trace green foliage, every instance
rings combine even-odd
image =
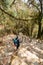
[[[6,7],[10,7],[11,3],[12,5],[13,0],[1,0],[1,2],[0,2],[4,8]]]
[[[19,18],[22,20],[16,20],[16,19],[11,17],[0,10],[0,24],[4,26],[4,29],[0,30],[0,36],[6,35],[5,34],[5,33],[9,34],[12,33],[16,34],[14,33],[19,34],[17,33],[21,32],[26,35],[31,36],[36,38],[38,33],[39,20],[38,22],[39,18],[39,11],[36,9],[39,5],[35,2],[32,3],[35,4],[35,8],[34,6],[30,7],[23,3],[19,0],[16,0],[18,1],[14,4],[13,5],[11,8],[10,5],[12,4],[13,0],[1,0],[0,3],[0,4],[5,11],[10,14],[17,18]],[[43,18],[41,23],[42,23],[41,29],[42,28],[43,30]],[[22,19],[30,19],[27,21],[23,21]],[[34,17],[29,17],[29,15],[33,16]],[[30,1],[31,1],[32,0],[30,0]],[[19,1],[20,1],[20,2],[19,3]]]

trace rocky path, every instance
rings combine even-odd
[[[16,37],[16,35],[11,34],[13,35],[8,35],[3,37],[2,39],[3,43],[0,43],[0,65],[43,65],[43,39],[42,41],[33,39],[31,39],[28,37],[24,35],[20,35],[19,38],[19,39],[23,41],[20,43],[20,46],[18,50],[15,50],[14,44],[13,43],[12,38]]]

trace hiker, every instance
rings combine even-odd
[[[18,35],[14,40],[13,38],[13,42],[17,49],[19,48],[20,44],[18,37]]]

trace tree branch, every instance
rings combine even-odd
[[[35,8],[36,6],[36,9],[40,12],[39,8],[34,4],[32,4]]]
[[[15,2],[15,0],[13,0],[13,1],[10,6],[11,8],[12,6]]]
[[[41,14],[42,12],[42,0],[39,0],[40,4]]]
[[[30,19],[27,19],[17,18],[14,16],[5,11],[1,6],[0,9],[0,10],[11,17],[16,19],[17,20],[28,21]],[[29,15],[29,17],[35,17],[30,15]]]
[[[39,6],[37,6],[33,3],[33,0],[29,3],[29,5],[31,4],[35,7],[36,7],[36,8],[40,13],[40,9],[37,7]]]

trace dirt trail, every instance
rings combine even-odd
[[[14,63],[15,65],[19,65],[20,64],[20,65],[28,65],[30,63],[30,65],[43,65],[43,40],[41,41],[40,40],[36,40],[36,39],[30,39],[30,38],[24,35],[19,36],[20,39],[22,39],[22,42],[20,43],[20,46],[19,49],[17,50],[17,52],[15,50],[14,44],[13,45],[12,38],[15,38],[17,36],[13,34],[12,34],[5,36],[2,38],[3,44],[0,46],[0,65],[2,64],[2,65],[9,65],[10,62],[10,65],[13,65]],[[15,60],[16,60],[16,64],[15,64]],[[11,59],[11,58],[13,58]],[[10,59],[8,60],[8,59]],[[19,63],[17,64],[17,63]],[[12,57],[13,56],[13,57]],[[31,62],[31,63],[30,62]]]

